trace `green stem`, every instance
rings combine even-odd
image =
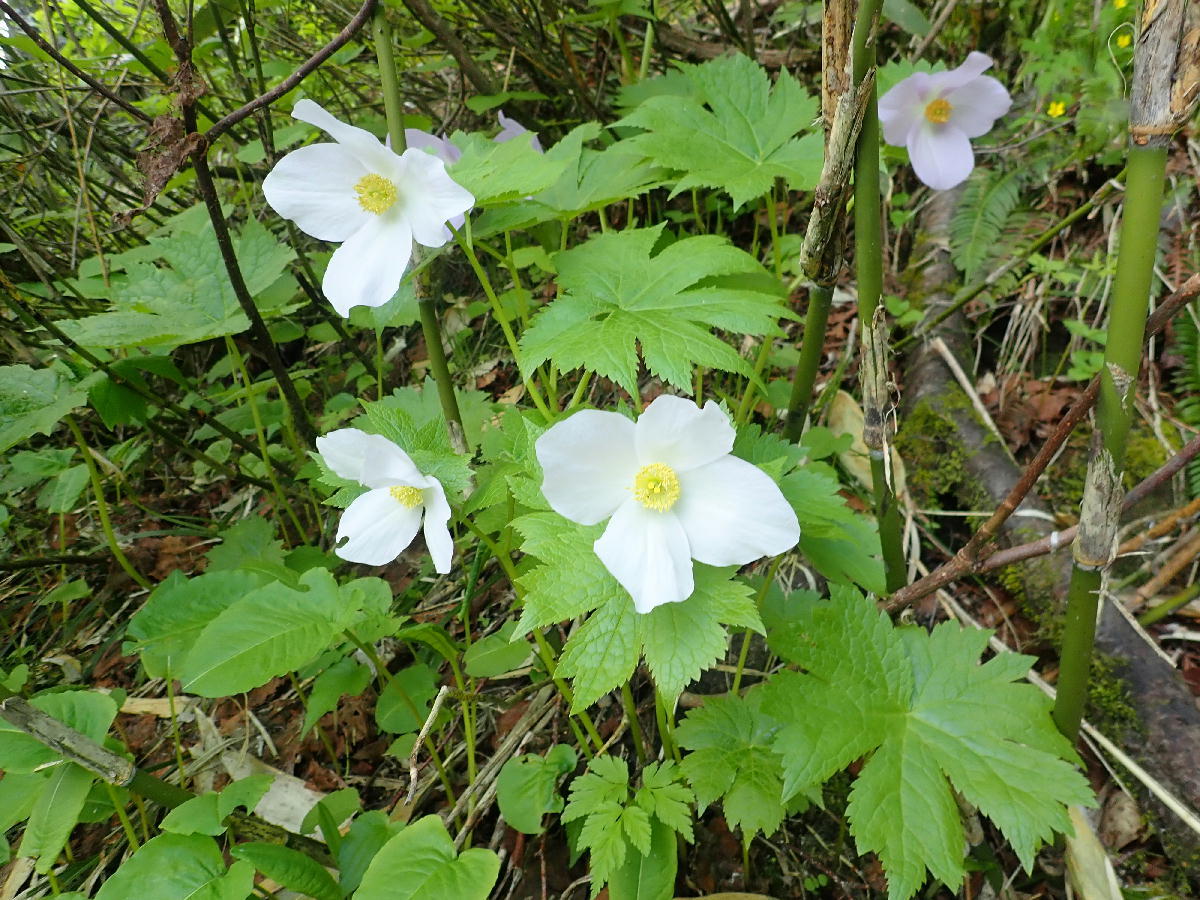
[[[1159,621],[1190,602],[1200,594],[1200,583],[1192,585],[1160,604],[1149,609],[1137,618],[1142,627],[1147,627]]]
[[[661,742],[665,753],[677,762],[681,760],[681,754],[675,739],[671,708],[669,708],[665,698],[656,688],[655,695],[655,706],[656,718]]]
[[[866,107],[857,147],[854,188],[855,254],[859,321],[868,328],[881,295],[882,277],[882,236],[879,179],[879,128],[877,102],[877,92],[873,89]],[[856,88],[875,65],[875,43],[872,32],[883,0],[861,0],[854,25],[852,55],[853,82]]]
[[[107,503],[104,497],[102,482],[88,445],[73,416],[67,415],[63,420],[70,430],[80,450],[87,468],[90,483],[97,506],[98,515],[107,545],[120,566],[133,581],[146,590],[153,590],[151,583],[135,569],[121,549],[112,526]]]
[[[1134,147],[1129,150],[1126,193],[1116,271],[1111,300],[1105,355],[1096,410],[1096,425],[1119,482],[1124,466],[1126,439],[1132,422],[1133,406],[1131,401],[1140,367],[1142,348],[1162,206],[1167,149],[1163,147]],[[1082,565],[1077,558],[1071,577],[1054,716],[1059,729],[1072,742],[1076,741],[1086,700],[1099,594],[1106,566]],[[1114,378],[1114,372],[1128,382],[1122,389]],[[1086,516],[1081,523],[1081,530],[1090,523]],[[1089,466],[1099,465],[1095,455]]]
[[[813,285],[809,292],[809,301],[801,343],[800,354],[793,380],[787,413],[785,434],[788,440],[794,442],[800,438],[812,399],[812,394],[824,346],[828,317],[832,301],[833,287],[824,285]]]
[[[125,805],[121,801],[114,786],[107,782],[103,782],[110,801],[116,813],[131,849],[136,852],[140,845],[131,821],[125,809]]]
[[[401,98],[397,78],[393,48],[391,27],[386,18],[385,8],[382,4],[376,11],[372,20],[372,33],[380,75],[380,81],[384,99],[385,111],[392,152],[403,155],[407,147],[403,124]]]
[[[624,682],[621,686],[621,694],[627,720],[633,740],[636,757],[640,767],[646,763],[646,757],[643,734],[638,717],[637,706],[628,682]]]
[[[896,591],[907,583],[907,568],[903,545],[903,521],[897,501],[888,483],[882,454],[871,451],[871,466],[876,514],[878,524],[885,571],[886,586],[889,592]]]

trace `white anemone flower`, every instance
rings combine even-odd
[[[437,572],[450,572],[454,542],[447,526],[451,513],[442,485],[436,478],[422,474],[404,451],[389,439],[352,428],[338,429],[316,440],[317,448],[326,465],[340,477],[355,481],[369,488],[346,508],[339,523],[337,541],[348,538],[345,544],[335,547],[334,553],[344,560],[375,566],[390,563],[412,542],[423,523],[425,541]]]
[[[450,178],[441,159],[416,147],[396,155],[368,131],[340,122],[312,100],[297,101],[292,116],[321,128],[336,141],[301,147],[281,158],[263,182],[264,195],[273,209],[308,234],[322,240],[342,243],[330,260],[323,281],[323,291],[339,314],[347,316],[356,305],[378,307],[389,301],[396,292],[410,260],[413,241],[428,247],[441,247],[450,238],[444,223],[472,208],[474,197]]]
[[[589,526],[612,518],[593,548],[607,569],[630,594],[638,613],[647,613],[662,604],[686,600],[694,590],[692,559],[713,566],[739,565],[789,550],[799,540],[798,518],[774,481],[754,465],[731,455],[735,433],[727,415],[711,399],[702,409],[690,400],[663,394],[648,405],[636,423],[612,412],[585,410],[549,428],[536,442],[535,451],[544,473],[542,490],[554,511],[575,522]]]
[[[1008,92],[997,79],[981,74],[993,64],[991,58],[981,52],[971,52],[964,63],[954,70],[934,73],[917,72],[896,84],[878,100],[878,112],[884,138],[888,144],[907,147],[914,170],[919,179],[931,188],[945,190],[956,186],[966,179],[974,167],[974,157],[970,139],[982,136],[992,128],[996,119],[1008,112],[1012,102]]]

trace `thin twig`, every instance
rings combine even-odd
[[[981,571],[980,564],[984,548],[998,533],[1003,524],[1017,509],[1078,423],[1083,420],[1096,401],[1099,391],[1099,380],[1097,376],[1064,415],[1055,431],[1046,442],[995,512],[954,556],[927,575],[893,593],[883,604],[890,613],[902,608],[965,575]],[[1200,293],[1200,274],[1192,276],[1176,291],[1163,301],[1147,321],[1146,338],[1158,333],[1178,310]],[[1126,499],[1131,498],[1139,488],[1135,488]],[[1052,549],[1047,542],[1046,553]]]

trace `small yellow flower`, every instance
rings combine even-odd
[[[1123,9],[1127,4],[1129,0],[1114,0],[1114,5],[1116,9]]]
[[[1129,47],[1132,42],[1132,36],[1127,33],[1122,33],[1116,37],[1116,42],[1117,46],[1123,49]]]
[[[1065,103],[1060,101],[1052,101],[1047,108],[1047,114],[1052,118],[1057,118],[1063,116],[1066,111]]]

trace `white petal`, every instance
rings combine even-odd
[[[923,119],[926,101],[928,75],[924,73],[915,73],[896,84],[878,100],[878,115],[886,143],[896,146],[905,146],[909,131]]]
[[[450,238],[444,226],[447,221],[470,210],[474,203],[473,195],[454,181],[447,172],[443,160],[420,149],[408,149],[397,161],[392,170],[392,178],[401,196],[397,208],[406,220],[414,239],[426,247],[440,247]]]
[[[344,123],[337,119],[312,100],[303,99],[296,102],[292,113],[293,117],[322,129],[355,156],[368,171],[383,174],[390,164],[390,159],[395,159],[396,155],[368,131]]]
[[[982,76],[945,95],[945,99],[951,104],[952,109],[949,123],[960,130],[969,138],[979,137],[991,130],[995,120],[1008,112],[1012,104],[1010,94],[1000,82],[990,76]]]
[[[397,485],[422,485],[423,477],[408,455],[392,441],[380,435],[367,433],[355,428],[338,429],[316,439],[316,446],[326,465],[338,476],[375,488]]]
[[[395,559],[412,541],[420,525],[422,506],[408,507],[391,497],[388,488],[379,488],[367,492],[354,500],[341,516],[336,540],[348,537],[347,543],[334,549],[335,554],[344,560],[370,565],[384,565]]]
[[[952,70],[929,74],[929,84],[937,96],[944,96],[949,92],[959,88],[977,78],[993,64],[992,59],[985,54],[977,51],[972,51],[961,65]]]
[[[451,571],[454,543],[447,525],[451,515],[451,510],[440,482],[426,475],[427,486],[422,492],[425,509],[423,527],[424,537],[436,571],[442,575]]]
[[[412,236],[406,221],[400,215],[392,215],[374,216],[335,251],[327,267],[323,281],[323,292],[340,315],[348,316],[352,307],[359,305],[378,307],[388,302],[397,290],[412,254]]]
[[[262,186],[267,202],[277,214],[294,222],[303,232],[322,240],[340,242],[345,240],[363,225],[371,214],[359,205],[354,186],[367,172],[355,156],[338,144],[323,143],[303,147],[288,154],[279,160],[264,180]]]
[[[757,467],[736,457],[727,456],[707,465],[680,475],[681,497],[672,510],[678,517],[688,538],[691,556],[697,560],[714,566],[741,565],[763,556],[775,556],[793,547],[798,541],[800,532],[796,514],[774,481]]]
[[[585,409],[554,425],[539,437],[535,444],[535,451],[543,472],[542,492],[553,509],[571,521],[586,525],[596,524],[613,514],[620,505],[632,497],[631,490],[639,467],[635,450],[634,423],[616,413]]]
[[[688,598],[694,590],[692,564],[686,535],[677,517],[670,512],[664,513],[647,509],[632,498],[617,510],[602,536],[594,544],[595,551],[608,570],[630,594],[638,613],[647,613],[663,603],[680,602]]]
[[[936,125],[924,123],[921,127],[914,129],[909,138],[908,147],[913,168],[919,179],[931,188],[942,190],[953,188],[967,178],[974,166],[973,152],[968,138],[952,124]]]
[[[709,400],[702,409],[690,400],[670,395],[661,395],[648,405],[637,421],[636,436],[638,461],[643,465],[658,462],[664,463],[680,473],[712,461],[730,452],[736,435],[727,415],[714,401]]]

